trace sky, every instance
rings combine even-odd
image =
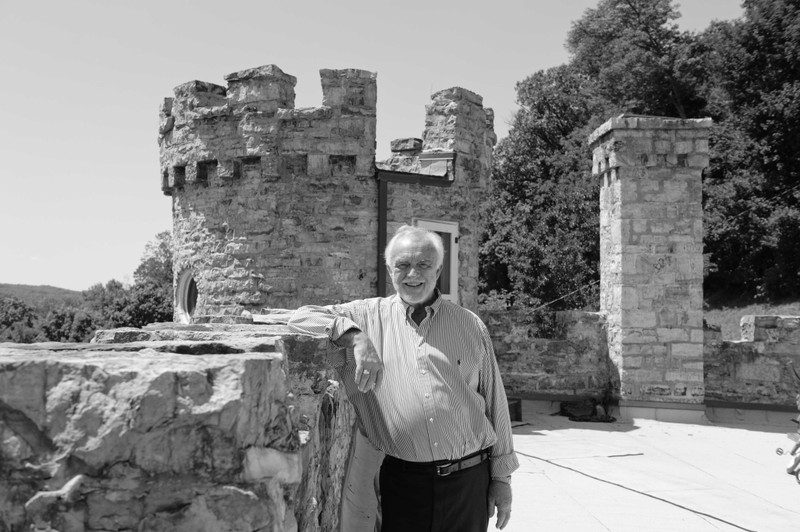
[[[355,68],[378,72],[377,159],[387,158],[391,139],[422,136],[426,105],[435,91],[459,85],[483,96],[484,106],[494,108],[497,138],[505,137],[516,108],[514,85],[534,73],[569,61],[564,44],[571,24],[599,0],[388,1],[374,0],[225,0],[0,0],[0,283],[48,285],[80,291],[113,278],[129,284],[146,246],[159,232],[171,229],[171,198],[161,193],[157,136],[159,103],[184,81],[199,80],[225,85],[224,75],[270,63],[297,77],[296,107],[321,106],[320,68]],[[713,20],[730,20],[741,16],[740,0],[681,0],[679,25],[684,30],[701,31]]]

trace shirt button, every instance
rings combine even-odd
[[[434,442],[434,447],[437,447],[438,446],[438,442]]]
[[[423,369],[419,371],[421,372],[420,373],[424,375],[425,373],[426,375],[427,371]]]
[[[434,419],[435,418],[429,418],[429,422],[433,423]]]
[[[425,393],[424,396],[426,398],[430,398],[430,394],[429,393]]]

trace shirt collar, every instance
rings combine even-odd
[[[436,314],[439,310],[442,304],[443,298],[441,297],[441,293],[439,289],[435,287],[434,292],[435,300],[429,305],[425,308],[431,309],[432,314]],[[395,293],[393,297],[395,302],[401,304],[407,317],[413,311],[413,307],[404,301],[400,298],[399,294]]]

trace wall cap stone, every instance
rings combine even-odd
[[[681,129],[706,129],[711,127],[712,122],[712,118],[692,119],[683,119],[671,117],[663,117],[646,115],[622,114],[617,117],[612,118],[597,128],[588,138],[589,145],[593,146],[600,141],[600,139],[613,130],[638,129],[668,129],[672,130]]]
[[[296,86],[297,78],[284,72],[277,65],[271,64],[243,70],[226,75],[224,79],[229,82],[236,82],[254,79],[265,80],[278,80],[286,82],[290,82],[292,86]]]

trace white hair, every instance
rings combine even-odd
[[[437,255],[437,259],[436,268],[442,266],[444,259],[444,245],[441,236],[435,232],[421,227],[408,225],[402,225],[395,233],[385,248],[384,255],[386,265],[391,268],[394,249],[399,241],[405,239],[425,239],[435,248]]]

